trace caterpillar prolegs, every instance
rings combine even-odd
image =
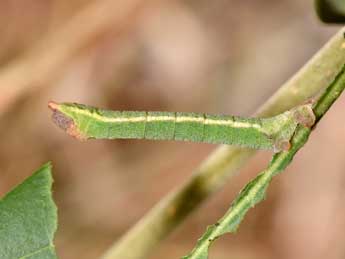
[[[199,142],[234,145],[256,149],[272,149],[276,152],[289,149],[290,145],[290,140],[299,124],[310,127],[314,124],[315,120],[311,104],[305,104],[297,107],[273,117],[265,118],[248,118],[224,115],[215,115],[192,113],[168,112],[133,111],[111,111],[74,103],[64,103],[58,104],[50,101],[49,106],[53,112],[53,121],[70,135],[80,140],[93,139],[140,139],[163,140],[173,140]]]

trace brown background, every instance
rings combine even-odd
[[[127,140],[78,142],[66,135],[52,124],[47,106],[48,100],[81,102],[91,105],[114,109],[141,110],[159,110],[249,115],[312,56],[338,28],[322,25],[313,14],[313,1],[287,0],[260,0],[256,1],[226,0],[203,1],[83,0],[0,0],[0,194],[3,195],[46,161],[51,160],[54,166],[54,196],[59,209],[59,228],[56,238],[56,248],[61,259],[96,258],[154,205],[160,198],[189,177],[193,169],[214,149],[214,145],[163,141]],[[323,258],[338,259],[345,257],[345,133],[344,107],[345,99],[344,95],[322,121],[306,145],[286,172],[273,181],[266,200],[249,213],[236,235],[227,235],[218,240],[211,250],[211,259]],[[271,153],[260,152],[235,178],[209,200],[152,253],[152,258],[177,258],[187,253],[208,224],[215,222],[226,210],[234,197],[244,184],[267,164]]]

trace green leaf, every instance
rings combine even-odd
[[[0,259],[46,259],[57,258],[53,243],[53,237],[57,227],[57,210],[52,198],[51,188],[52,184],[51,165],[48,163],[44,165],[30,177],[6,195],[0,202]]]

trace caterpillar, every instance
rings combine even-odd
[[[135,139],[168,140],[186,141],[233,145],[255,149],[271,149],[277,152],[284,150],[288,150],[290,146],[290,140],[299,124],[310,127],[314,124],[315,120],[311,104],[307,104],[301,105],[275,116],[267,118],[249,118],[225,115],[214,115],[198,113],[166,112],[144,111],[111,111],[75,103],[61,103],[49,102],[48,106],[53,112],[52,118],[56,125],[64,130],[70,135],[80,140],[95,139]]]

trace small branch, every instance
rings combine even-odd
[[[221,146],[194,171],[193,176],[177,189],[173,191],[165,197],[112,247],[107,252],[102,258],[107,259],[130,258],[145,258],[162,239],[163,239],[175,228],[208,197],[223,186],[227,180],[231,179],[235,172],[246,163],[251,156],[256,152],[252,150],[235,148],[228,146]],[[275,95],[258,111],[257,116],[271,116],[280,113],[293,107],[312,97],[317,94],[332,82],[341,69],[345,59],[345,51],[343,35],[344,28],[328,42],[295,76],[279,89]]]
[[[339,97],[344,90],[345,84],[345,65],[342,70],[337,76],[336,78],[332,83],[326,90],[324,93],[318,100],[314,106],[313,111],[315,115],[316,123],[323,117],[333,104]]]
[[[213,241],[222,235],[228,233],[232,233],[236,231],[249,209],[253,207],[264,199],[268,187],[273,177],[284,171],[291,162],[296,154],[304,145],[306,143],[311,132],[311,128],[301,125],[297,129],[291,143],[292,145],[290,151],[284,151],[274,155],[267,169],[259,174],[256,178],[249,182],[242,190],[232,204],[230,208],[222,218],[215,224],[209,227],[205,233],[198,242],[194,250],[187,256],[183,259],[208,259],[209,248]],[[313,108],[313,112],[315,116],[315,122],[320,120],[345,89],[345,65],[332,84],[327,88],[323,94],[318,100]]]

